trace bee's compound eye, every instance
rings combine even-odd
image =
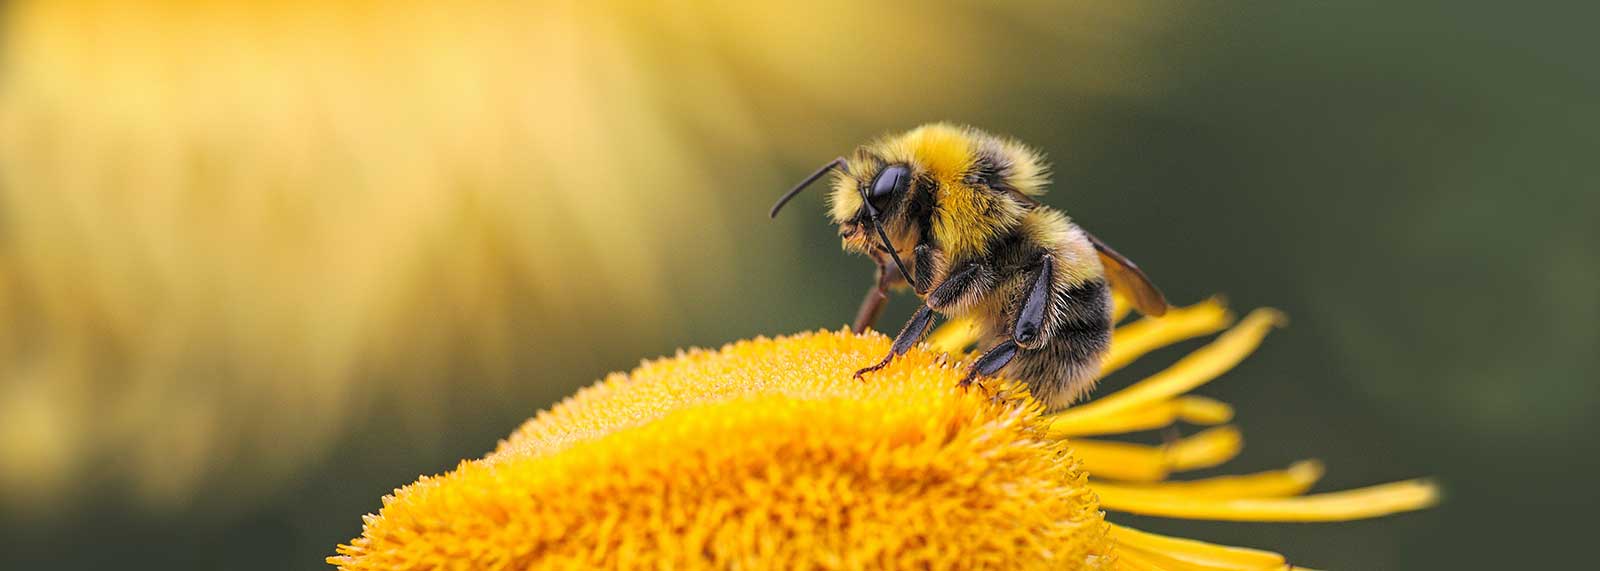
[[[878,173],[873,182],[868,196],[868,200],[874,208],[880,211],[886,207],[890,199],[894,194],[905,190],[910,180],[910,171],[907,166],[897,164],[886,167]]]

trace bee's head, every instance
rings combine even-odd
[[[912,281],[900,252],[909,253],[916,243],[918,233],[925,231],[926,217],[932,211],[932,181],[918,181],[916,165],[909,162],[888,162],[868,151],[859,150],[851,159],[839,158],[823,166],[782,197],[772,208],[770,215],[774,217],[789,199],[830,171],[838,172],[831,198],[833,217],[838,226],[845,249],[869,255],[881,261],[886,256],[908,282]]]
[[[839,233],[845,249],[865,254],[887,254],[886,249],[893,249],[902,256],[907,255],[917,242],[918,234],[924,230],[920,222],[931,208],[934,198],[933,182],[920,174],[915,164],[904,162],[888,162],[867,153],[858,153],[847,161],[834,182],[830,200],[833,221],[839,226]]]
[[[859,147],[849,158],[841,157],[823,166],[783,196],[772,209],[773,217],[788,200],[829,172],[837,172],[830,198],[831,214],[846,249],[870,255],[884,263],[887,256],[910,282],[903,259],[908,257],[917,243],[931,239],[941,247],[969,251],[982,248],[1000,229],[1014,224],[1034,203],[1031,197],[1042,192],[1045,168],[1038,155],[1015,141],[995,137],[971,128],[936,122]]]

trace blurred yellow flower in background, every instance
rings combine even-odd
[[[1418,509],[1436,502],[1437,490],[1424,480],[1304,496],[1321,475],[1320,465],[1304,461],[1281,471],[1170,483],[1168,474],[1221,464],[1240,451],[1240,432],[1224,425],[1161,447],[1079,438],[1168,426],[1176,421],[1221,426],[1233,415],[1227,404],[1184,393],[1219,376],[1252,352],[1282,315],[1259,309],[1213,341],[1159,373],[1090,403],[1046,415],[1020,384],[990,382],[981,390],[958,389],[963,364],[939,350],[915,349],[864,383],[850,373],[888,350],[887,337],[827,331],[733,343],[717,351],[692,350],[608,377],[527,422],[484,459],[464,462],[451,473],[422,479],[384,498],[382,511],[366,518],[363,533],[327,561],[347,571],[562,568],[868,568],[1142,570],[1263,570],[1292,568],[1280,554],[1155,535],[1107,522],[1103,510],[1172,517],[1253,521],[1342,521]],[[1223,329],[1232,319],[1218,301],[1209,301],[1117,329],[1105,369],[1114,370],[1154,348]],[[960,350],[968,341],[959,322],[942,330],[930,348]]]
[[[934,11],[912,4],[807,3],[803,11],[739,2],[170,2],[10,2],[0,20],[0,426],[0,504],[58,510],[90,484],[105,484],[146,508],[181,509],[201,497],[235,510],[300,472],[355,420],[390,413],[395,425],[428,428],[448,377],[490,385],[531,376],[529,346],[556,353],[577,348],[595,324],[626,319],[630,336],[659,335],[674,311],[669,286],[705,291],[718,287],[721,273],[669,271],[678,267],[733,267],[726,199],[730,163],[760,173],[732,178],[778,185],[771,158],[906,123],[985,105],[1010,85],[1121,96],[1146,90],[1161,74],[1133,49],[1168,23],[1171,9],[1140,1],[1118,4],[1022,2]],[[990,61],[1025,55],[1016,37],[1033,37],[1075,72],[1020,78]],[[882,34],[882,21],[936,33]],[[853,125],[845,137],[817,125]],[[933,87],[959,77],[959,89]]]

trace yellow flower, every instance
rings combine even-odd
[[[1242,440],[1224,403],[1184,393],[1226,372],[1254,349],[1282,315],[1259,309],[1211,342],[1167,369],[1120,392],[1058,413],[1046,415],[1019,384],[993,380],[974,390],[957,389],[967,337],[961,322],[944,327],[921,347],[865,382],[853,380],[850,372],[888,350],[887,337],[826,331],[738,342],[716,351],[690,350],[605,379],[530,420],[483,459],[463,462],[453,473],[421,479],[385,498],[380,514],[367,516],[364,533],[327,560],[345,570],[584,568],[971,568],[1121,570],[1290,569],[1282,555],[1160,536],[1109,523],[1105,511],[1188,518],[1264,521],[1330,521],[1370,517],[1425,507],[1436,501],[1437,491],[1428,482],[1410,481],[1301,497],[1322,474],[1319,464],[1304,461],[1281,471],[1179,482],[1165,481],[1170,473],[1218,465],[1238,453]],[[1232,319],[1215,299],[1118,328],[1104,370],[1113,371],[1154,348],[1223,329]],[[1214,427],[1162,447],[1079,438],[1167,426],[1177,420]]]

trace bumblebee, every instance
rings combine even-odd
[[[971,317],[980,330],[980,354],[960,384],[1000,374],[1026,383],[1034,396],[1054,409],[1070,404],[1091,390],[1110,342],[1112,287],[1125,295],[1142,314],[1160,316],[1168,307],[1163,295],[1137,266],[1060,212],[1037,201],[1048,185],[1048,167],[1040,154],[1017,141],[966,127],[938,122],[879,139],[821,167],[779,199],[769,213],[774,218],[788,201],[822,177],[835,172],[829,206],[845,250],[870,256],[878,266],[877,278],[857,314],[853,328],[862,332],[876,320],[891,288],[909,286],[924,303],[900,331],[884,359],[856,372],[857,378],[883,368],[922,339],[938,314],[948,318]]]

